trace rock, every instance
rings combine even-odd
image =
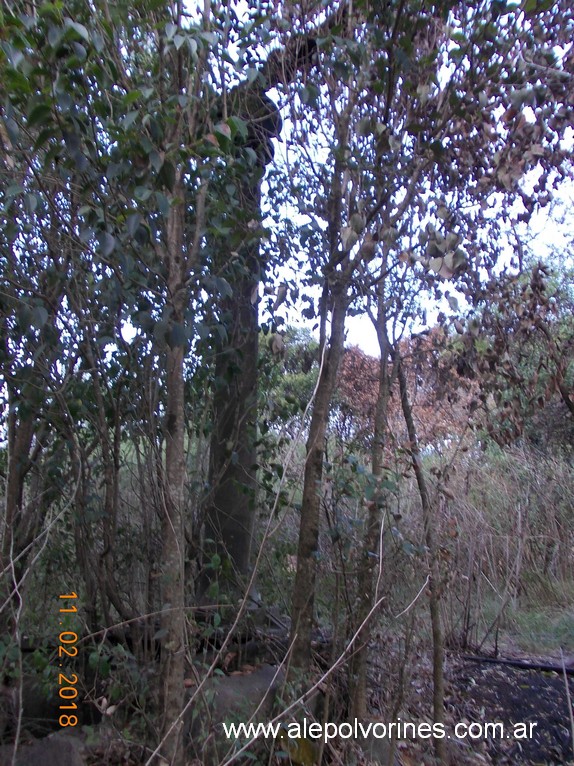
[[[367,757],[368,762],[374,766],[388,766],[391,750],[391,744],[389,738],[378,738],[371,734],[365,738],[360,740],[359,744],[363,753]],[[393,763],[397,764],[396,758]]]
[[[7,742],[11,741],[15,735],[20,704],[22,708],[22,717],[21,721],[22,731],[28,735],[34,737],[42,738],[60,729],[59,719],[62,714],[71,711],[63,711],[60,707],[63,703],[55,687],[49,693],[39,679],[32,675],[25,675],[18,689],[17,680],[13,686],[0,686],[0,741]],[[78,720],[78,724],[91,724],[99,720],[100,716],[96,708],[80,695],[74,701],[77,705],[77,709],[72,712]]]
[[[17,751],[16,766],[87,766],[82,754],[84,748],[82,741],[73,736],[56,734],[50,737],[20,746]],[[0,746],[0,766],[12,766],[13,745]]]
[[[259,722],[265,723],[271,719],[276,695],[284,682],[284,673],[271,665],[263,665],[251,672],[226,676],[220,676],[209,679],[196,696],[186,715],[184,729],[187,750],[190,756],[199,759],[204,766],[214,766],[222,761],[223,756],[237,744],[225,736],[222,723]],[[188,699],[193,696],[195,689],[191,688],[188,693]]]

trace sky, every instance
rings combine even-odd
[[[552,254],[557,254],[556,266],[574,268],[574,186],[564,185],[557,196],[554,206],[549,206],[535,212],[528,227],[523,226],[520,233],[523,240],[536,257],[544,261],[549,259]],[[366,354],[379,357],[379,347],[375,330],[369,318],[365,316],[347,318],[347,345],[358,345]],[[435,317],[439,309],[433,310],[430,305],[428,313],[430,318]],[[441,304],[440,310],[447,312],[449,308]]]

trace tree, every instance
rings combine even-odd
[[[198,149],[199,103],[191,97],[201,83],[207,52],[206,32],[199,27],[183,29],[183,10],[177,6],[172,14],[158,3],[141,3],[134,7],[112,8],[105,1],[92,7],[81,3],[63,8],[47,2],[31,12],[24,3],[5,12],[9,36],[3,43],[3,141],[23,171],[21,184],[3,187],[5,212],[15,222],[9,229],[13,286],[19,285],[14,272],[24,256],[19,230],[28,214],[39,257],[31,277],[41,282],[33,294],[39,326],[46,325],[52,311],[52,348],[61,340],[57,371],[81,381],[85,374],[92,379],[97,428],[104,469],[104,547],[100,556],[106,593],[122,617],[126,617],[114,584],[113,561],[117,508],[119,435],[127,402],[110,399],[110,360],[105,347],[122,348],[122,331],[130,320],[140,329],[139,345],[156,348],[166,392],[162,429],[165,449],[160,465],[162,550],[160,561],[163,635],[162,674],[165,753],[172,764],[181,760],[177,721],[183,701],[184,617],[183,556],[185,497],[184,349],[188,341],[192,279],[196,273],[206,191],[200,172],[211,151]],[[50,218],[66,245],[62,252],[46,234]],[[20,340],[20,351],[8,354],[7,364],[20,357],[26,367],[26,352]],[[78,421],[67,420],[73,438],[78,438]],[[41,284],[46,280],[58,286],[58,297]],[[195,199],[192,221],[183,199]],[[20,553],[12,544],[10,553],[17,561]],[[75,467],[78,477],[85,468],[85,463]],[[86,454],[75,449],[75,460]],[[52,196],[55,177],[56,200]]]
[[[216,262],[224,287],[218,300],[221,325],[221,341],[217,344],[214,371],[213,425],[210,447],[209,492],[206,502],[205,525],[205,554],[207,563],[221,561],[227,573],[227,584],[243,592],[245,578],[249,571],[253,524],[256,506],[257,436],[257,400],[259,344],[258,289],[265,273],[265,263],[259,252],[261,205],[261,183],[266,165],[273,157],[272,139],[280,135],[281,123],[277,108],[263,92],[271,84],[257,77],[251,87],[239,86],[229,97],[231,117],[244,126],[245,142],[241,148],[251,150],[246,162],[239,162],[235,182],[241,219],[230,241],[219,238],[216,244]],[[204,588],[219,571],[217,566],[204,568]],[[230,245],[238,249],[230,251]]]
[[[542,441],[536,436],[535,413],[546,410],[545,417],[549,416],[551,405],[559,408],[564,435],[568,434],[567,421],[571,424],[574,407],[572,396],[572,369],[573,331],[571,317],[571,298],[568,293],[568,272],[557,274],[558,286],[552,287],[553,276],[548,266],[539,262],[525,263],[522,272],[508,275],[493,285],[488,301],[477,307],[477,311],[452,344],[449,359],[467,378],[472,379],[480,400],[480,415],[477,419],[491,437],[501,444],[511,443],[522,437],[526,429],[534,441],[557,444],[549,432]],[[550,431],[555,426],[551,419]]]
[[[457,290],[473,304],[489,294],[485,274],[493,277],[505,243],[504,221],[513,218],[512,205],[518,201],[520,218],[526,219],[551,185],[570,173],[562,139],[570,120],[567,104],[572,88],[572,56],[558,41],[566,42],[571,22],[566,6],[519,8],[501,3],[464,5],[450,2],[428,7],[418,3],[347,8],[337,32],[319,41],[320,64],[302,90],[292,115],[296,130],[289,162],[291,184],[298,189],[297,211],[308,220],[299,231],[298,247],[304,246],[309,257],[308,286],[319,283],[321,294],[317,311],[323,363],[310,426],[293,613],[294,662],[305,670],[309,665],[313,603],[319,519],[318,487],[321,483],[325,432],[336,369],[341,355],[345,314],[372,293],[380,319],[395,342],[424,315],[426,295],[440,301],[446,297],[444,280],[453,279]],[[541,174],[532,193],[527,192],[523,180],[535,166]],[[310,161],[307,145],[311,135],[322,162]],[[495,217],[489,211],[495,200],[500,214]]]
[[[234,522],[221,535],[221,506],[208,518],[215,537],[242,574],[247,569],[254,497],[245,498],[244,486],[253,486],[258,325],[254,296],[264,266],[259,254],[259,184],[280,126],[277,109],[263,92],[281,79],[289,81],[309,64],[313,48],[297,40],[271,55],[257,76],[231,88],[218,87],[213,58],[230,62],[227,50],[239,33],[245,66],[251,62],[251,48],[263,41],[258,27],[239,20],[234,11],[213,18],[208,10],[191,22],[179,2],[173,6],[150,1],[112,9],[105,0],[93,6],[43,3],[35,9],[19,3],[6,12],[7,33],[3,42],[2,143],[22,171],[22,183],[2,186],[7,237],[5,250],[8,310],[24,300],[27,305],[19,323],[7,319],[4,326],[15,335],[3,348],[10,399],[9,499],[5,516],[4,565],[21,562],[43,520],[15,540],[13,533],[23,510],[24,482],[33,456],[36,460],[47,442],[34,444],[34,427],[46,417],[40,405],[46,385],[56,392],[53,417],[60,420],[58,437],[70,443],[70,475],[77,483],[74,499],[78,563],[86,581],[86,600],[92,626],[99,622],[99,608],[105,623],[135,618],[119,588],[116,560],[123,427],[129,424],[155,473],[153,503],[161,528],[161,553],[157,561],[161,620],[162,750],[173,764],[181,759],[178,731],[183,692],[184,624],[184,539],[197,537],[186,516],[186,380],[191,370],[185,354],[192,345],[209,361],[209,352],[215,348],[211,460],[212,498],[241,499]],[[28,357],[42,362],[33,387],[35,408],[14,406],[22,393],[21,374],[30,377]],[[101,540],[87,521],[88,496],[95,490],[102,497]],[[36,258],[29,261],[31,284],[22,279],[26,243],[20,232],[27,232]],[[78,397],[70,408],[59,380],[45,380],[54,367]],[[45,347],[35,330],[49,324],[54,312],[51,342]],[[229,441],[241,444],[240,481]],[[225,234],[234,230],[238,257],[230,257]],[[161,387],[146,400],[150,374],[158,375]],[[44,289],[43,280],[56,272],[56,293]],[[7,594],[19,597],[19,574]],[[66,248],[59,247],[53,232],[64,232]],[[80,441],[88,432],[92,441],[87,448]],[[129,342],[123,337],[132,327],[136,334]]]
[[[303,314],[319,330],[319,370],[309,417],[296,579],[292,599],[293,666],[305,672],[310,663],[325,448],[349,312],[372,311],[381,345],[372,465],[382,493],[369,509],[363,564],[373,552],[387,478],[381,459],[391,382],[405,361],[398,344],[424,317],[426,301],[454,300],[455,287],[475,307],[488,298],[505,242],[504,218],[529,217],[538,200],[571,171],[562,136],[571,121],[572,82],[571,19],[566,4],[444,3],[342,4],[333,9],[273,4],[243,11],[231,6],[185,11],[183,4],[144,0],[117,7],[99,0],[93,4],[17,3],[3,12],[0,140],[5,151],[2,181],[2,370],[6,380],[8,453],[2,566],[11,573],[5,597],[17,616],[27,557],[48,523],[49,510],[73,503],[78,562],[85,579],[90,624],[135,618],[138,609],[125,598],[118,574],[118,537],[124,433],[130,428],[136,450],[154,476],[140,524],[161,529],[158,559],[149,565],[150,599],[161,615],[162,752],[174,765],[182,760],[177,724],[182,705],[186,606],[196,599],[184,586],[185,546],[198,538],[199,504],[207,511],[207,555],[215,571],[223,553],[241,576],[247,573],[257,472],[258,282],[278,266],[295,269]],[[367,646],[369,633],[360,628],[374,608],[373,567],[361,570],[358,618],[349,628],[355,642]],[[282,111],[287,152],[262,184]],[[210,441],[209,474],[185,461],[195,438]],[[201,427],[186,429],[186,412],[201,410]],[[103,515],[93,524],[87,514],[93,496]],[[530,192],[526,175],[534,167],[538,175]],[[425,507],[425,524],[431,525],[432,508]]]

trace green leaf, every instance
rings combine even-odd
[[[65,113],[69,112],[72,106],[72,96],[67,92],[61,91],[57,93],[57,104],[61,111]]]
[[[430,148],[433,153],[436,159],[440,159],[444,156],[445,150],[442,144],[439,140],[435,140],[430,143]]]
[[[448,295],[447,300],[451,309],[454,311],[458,311],[459,309],[459,305],[456,296]]]
[[[176,175],[176,170],[174,164],[168,160],[165,160],[158,176],[159,179],[170,192],[174,189],[175,185]]]
[[[335,76],[341,80],[346,81],[350,78],[350,70],[347,64],[340,60],[336,60],[333,65],[333,69]]]
[[[196,333],[200,340],[206,340],[210,335],[210,327],[206,324],[198,321],[195,325],[195,329]]]
[[[171,328],[169,333],[167,339],[168,344],[172,349],[179,346],[185,346],[188,340],[185,327],[181,324],[177,323],[174,323]]]
[[[30,110],[28,117],[28,126],[32,127],[39,124],[44,123],[51,118],[52,112],[51,105],[47,103],[39,103]]]
[[[191,37],[187,36],[187,41],[191,56],[194,61],[197,57],[198,45],[196,40]]]
[[[5,78],[5,90],[8,92],[18,93],[20,97],[26,94],[31,94],[30,79],[22,73],[12,69],[7,69],[4,74]],[[13,119],[6,119],[8,133],[13,132],[18,129]],[[8,122],[12,123],[12,129],[8,128]]]
[[[39,328],[39,329],[45,325],[48,319],[49,314],[45,307],[41,306],[36,306],[33,310],[32,314],[33,318],[33,323],[35,327]]]
[[[251,67],[246,70],[245,75],[247,80],[251,85],[259,76],[259,71],[257,68]]]
[[[166,195],[160,192],[155,192],[155,196],[159,211],[166,219],[169,215],[170,203]]]
[[[24,193],[23,187],[19,184],[12,184],[8,186],[5,192],[6,200],[10,201],[16,197]]]
[[[146,187],[141,186],[137,186],[134,191],[134,195],[137,200],[143,202],[147,201],[152,194],[152,190]]]
[[[216,290],[219,295],[225,298],[230,298],[233,294],[233,290],[230,284],[225,278],[221,277],[213,277],[213,284]]]
[[[412,557],[416,555],[420,551],[409,541],[405,539],[402,543],[402,547],[403,551],[407,556]]]
[[[227,123],[218,123],[214,128],[213,132],[217,140],[220,147],[224,150],[229,147],[231,136],[231,129]]]
[[[24,59],[23,53],[9,43],[2,43],[1,47],[5,54],[11,67],[17,70]]]
[[[155,147],[153,143],[149,139],[146,135],[142,135],[140,139],[140,145],[143,150],[145,154],[150,155],[155,151]]]
[[[127,131],[132,125],[135,121],[139,114],[139,110],[135,110],[126,114],[122,121],[122,125],[123,129]]]
[[[143,246],[150,242],[150,234],[149,225],[142,223],[137,229],[135,233],[135,239],[137,243]]]
[[[29,329],[31,325],[33,316],[32,310],[30,308],[27,304],[21,304],[19,307],[17,312],[19,325],[24,329]]]
[[[457,63],[463,59],[465,55],[465,48],[457,47],[449,50],[449,58]]]
[[[135,102],[142,96],[142,92],[137,89],[129,92],[122,97],[122,102],[124,106],[131,106]]]
[[[51,138],[55,135],[55,131],[52,127],[48,127],[41,130],[34,144],[34,150],[38,150],[40,148]]]
[[[73,42],[72,46],[75,55],[79,61],[81,63],[85,61],[87,57],[87,51],[85,47],[81,44],[77,42]]]
[[[530,17],[536,14],[540,14],[551,9],[554,4],[554,0],[523,0],[522,7],[527,17]]]
[[[128,233],[130,237],[134,237],[138,227],[142,219],[141,215],[138,213],[131,213],[127,218],[126,222],[126,226]]]
[[[104,50],[105,44],[104,40],[102,36],[99,32],[95,31],[92,34],[92,44],[95,50],[100,53]]]
[[[246,122],[242,119],[236,116],[232,116],[227,120],[227,124],[228,124],[231,130],[231,136],[234,137],[238,134],[242,140],[246,140],[248,135],[248,127]]]
[[[135,324],[140,326],[145,332],[150,332],[154,329],[155,321],[151,315],[151,311],[140,311],[131,316],[132,320]]]
[[[255,166],[258,162],[258,157],[255,151],[250,147],[246,147],[244,150],[245,155],[246,155],[250,165]]]
[[[201,31],[199,37],[205,42],[209,45],[215,45],[217,42],[217,36],[212,32],[207,32]]]
[[[31,193],[27,193],[25,196],[24,201],[27,212],[31,215],[34,213],[37,208],[38,202],[38,198],[36,194]]]
[[[90,43],[90,35],[86,27],[80,23],[76,22],[69,18],[66,18],[64,21],[66,27],[71,28],[87,42]]]
[[[107,232],[105,232],[99,237],[100,247],[101,253],[104,258],[108,257],[113,251],[116,245],[116,240],[114,236]]]
[[[161,320],[156,322],[153,329],[153,335],[155,340],[161,345],[166,344],[170,328],[168,320]]]
[[[62,4],[61,0],[58,2],[47,2],[45,1],[38,5],[37,12],[40,17],[52,17],[57,19],[61,19],[62,13]]]
[[[48,36],[47,34],[49,44],[54,48],[58,47],[65,31],[59,26],[50,25],[48,31]]]
[[[315,105],[320,94],[319,89],[315,86],[311,84],[307,84],[301,91],[300,96],[302,103],[307,104],[312,106]]]

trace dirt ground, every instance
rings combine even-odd
[[[503,722],[505,732],[511,733],[503,739],[486,739],[485,750],[492,764],[518,764],[542,766],[549,764],[567,764],[573,760],[572,741],[566,687],[563,675],[557,673],[522,669],[501,665],[461,660],[457,672],[451,680],[456,701],[455,705],[463,719],[481,722],[489,721]],[[534,735],[516,740],[512,735],[516,723],[528,723],[526,730]],[[568,681],[570,689],[570,697],[574,700],[574,679],[571,675]]]
[[[522,669],[500,664],[473,661],[453,652],[447,654],[445,665],[447,754],[450,766],[574,766],[571,725],[565,681],[562,673]],[[411,680],[411,687],[415,692],[410,698],[403,720],[429,720],[432,691],[432,667],[427,657],[419,659]],[[436,763],[432,750],[432,742],[419,739],[398,742],[396,764],[403,766],[432,766]],[[457,739],[453,734],[456,723],[470,724],[503,723],[504,737],[487,736],[475,739],[469,737]],[[560,659],[555,657],[532,657],[513,652],[506,657],[544,664],[560,665]],[[574,678],[571,674],[568,679],[571,702],[574,702]],[[528,736],[514,737],[516,724],[525,724],[526,728],[517,732]]]

